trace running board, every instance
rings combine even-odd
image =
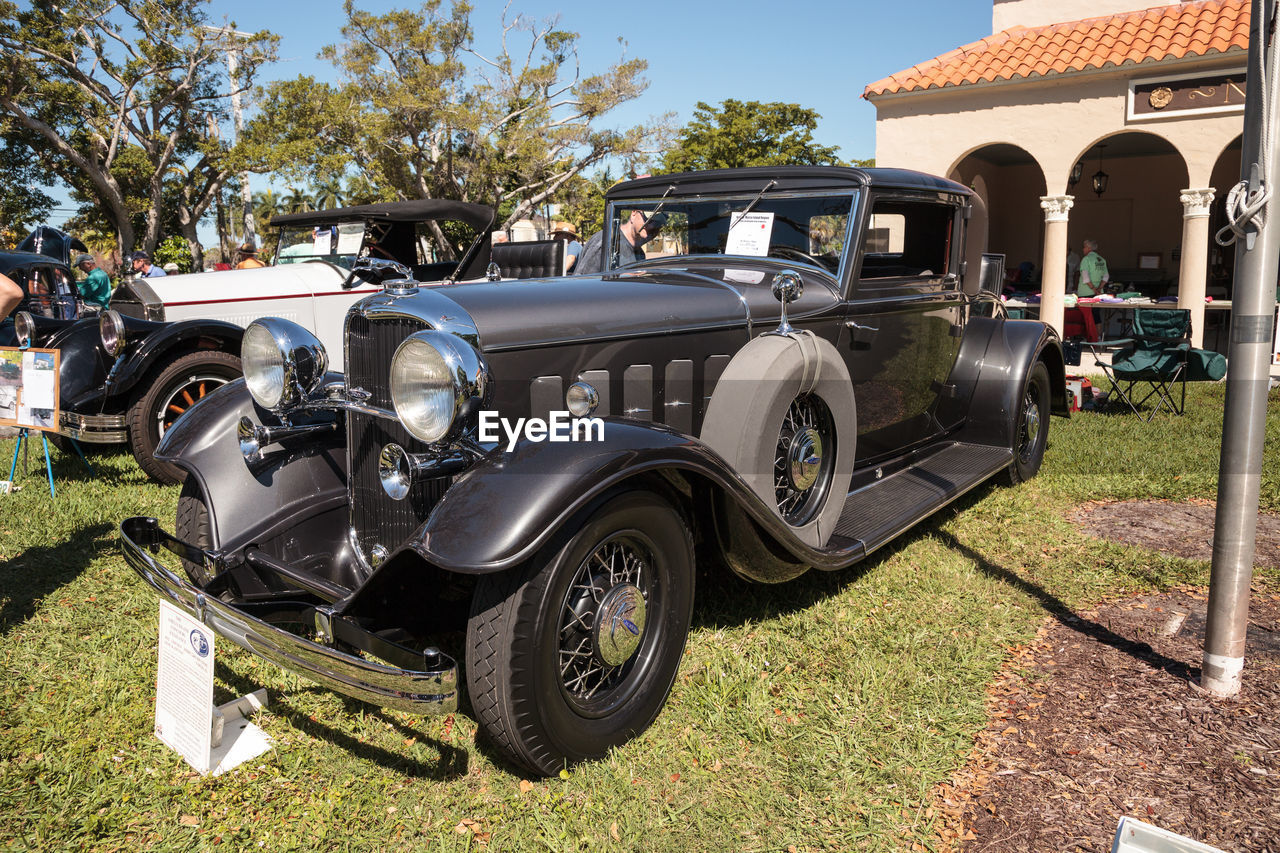
[[[1013,462],[1013,453],[1007,448],[961,443],[955,443],[909,467],[848,495],[829,547],[837,543],[843,548],[857,547],[852,543],[860,542],[865,555],[870,553],[935,511],[991,477]]]

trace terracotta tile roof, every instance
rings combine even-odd
[[[867,86],[862,97],[998,81],[1009,81],[1077,71],[1234,51],[1248,51],[1250,0],[1201,0],[1114,15],[1037,27],[1013,27],[906,69]]]

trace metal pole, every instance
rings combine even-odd
[[[1231,320],[1231,335],[1209,601],[1201,685],[1208,693],[1225,697],[1237,694],[1241,686],[1264,444],[1277,275],[1280,252],[1280,207],[1274,202],[1280,183],[1276,168],[1280,161],[1280,137],[1276,123],[1277,62],[1274,0],[1253,0],[1242,156],[1242,178],[1253,192],[1264,187],[1272,195],[1263,208],[1263,222],[1252,219],[1236,242],[1236,271]]]

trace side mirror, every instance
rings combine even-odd
[[[979,273],[979,291],[999,296],[1003,291],[1005,278],[1005,254],[983,253],[981,257],[981,265]]]

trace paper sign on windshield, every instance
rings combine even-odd
[[[769,248],[774,219],[774,212],[752,212],[745,214],[732,214],[725,253],[732,255],[766,256]]]
[[[325,256],[332,253],[333,238],[330,227],[316,228],[313,234],[313,254],[320,256]]]
[[[337,254],[341,255],[356,254],[360,249],[362,243],[365,227],[363,222],[339,224],[338,231]]]

